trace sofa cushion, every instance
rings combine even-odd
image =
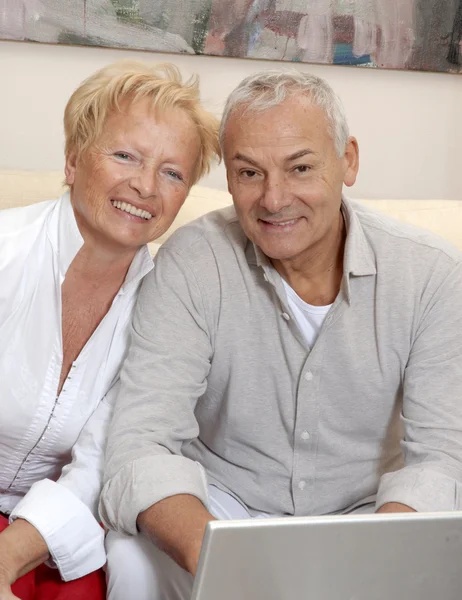
[[[59,197],[62,193],[64,189],[64,173],[60,171],[35,171],[13,170],[0,170],[0,209],[15,207],[25,206],[39,201],[48,200]]]
[[[444,238],[462,251],[462,202],[451,200],[361,200],[361,202],[371,208],[381,211],[389,216],[412,225],[426,229]]]

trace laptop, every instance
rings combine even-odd
[[[462,512],[446,513],[413,513],[316,517],[296,517],[234,521],[212,521],[207,526],[191,600],[462,600]]]

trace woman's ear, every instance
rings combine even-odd
[[[70,186],[74,185],[75,178],[76,166],[77,158],[75,152],[66,156],[65,165],[65,183]]]

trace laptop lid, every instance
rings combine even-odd
[[[462,512],[455,513],[403,513],[397,514],[261,519],[238,521],[214,521],[208,523],[191,600],[462,600]]]

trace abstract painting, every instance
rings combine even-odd
[[[53,43],[89,45],[167,52],[175,52],[313,63],[367,66],[381,68],[420,70],[462,73],[462,0],[0,0],[0,39],[7,39]]]

